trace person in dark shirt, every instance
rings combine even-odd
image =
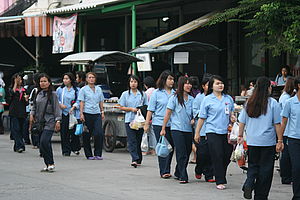
[[[13,137],[14,141],[14,145],[13,150],[16,152],[21,153],[25,151],[25,147],[23,137],[23,131],[24,123],[26,116],[26,110],[27,100],[26,91],[23,87],[22,85],[23,81],[22,77],[17,73],[12,76],[11,86],[9,90],[10,103],[9,104],[9,114],[11,122],[11,134]]]

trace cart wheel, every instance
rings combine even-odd
[[[103,145],[106,152],[113,152],[114,149],[116,144],[116,127],[113,121],[109,120],[106,120],[104,123],[103,129],[104,131],[104,136]]]

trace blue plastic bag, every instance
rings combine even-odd
[[[160,136],[159,141],[156,146],[156,154],[160,157],[167,157],[172,150],[173,150],[172,147],[168,141],[165,137],[166,136]]]
[[[77,124],[76,127],[75,133],[73,134],[77,135],[81,135],[83,131],[83,124],[81,123],[82,124]]]

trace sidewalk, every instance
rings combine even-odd
[[[156,156],[144,156],[143,166],[136,169],[130,166],[130,155],[125,149],[117,150],[113,153],[108,153],[104,152],[104,161],[98,161],[94,160],[90,161],[85,159],[82,149],[80,156],[62,157],[59,143],[54,143],[54,157],[56,165],[56,172],[52,173],[41,173],[40,170],[44,167],[43,160],[38,155],[38,150],[32,149],[31,146],[26,146],[26,152],[20,154],[12,151],[13,141],[9,141],[9,134],[0,135],[0,200],[46,200],[51,199],[56,200],[82,200],[97,199],[104,200],[115,199],[126,200],[130,199],[135,200],[154,200],[152,199],[164,200],[185,199],[190,200],[194,199],[215,200],[242,200],[241,186],[245,179],[246,175],[233,163],[229,166],[228,175],[228,182],[227,189],[223,191],[216,190],[214,183],[206,183],[202,180],[196,180],[194,177],[194,169],[195,165],[189,165],[190,184],[181,185],[174,179],[165,180],[159,177]],[[290,200],[292,196],[292,186],[280,184],[279,174],[275,171],[269,200]]]

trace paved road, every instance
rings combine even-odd
[[[130,156],[124,149],[118,150],[113,153],[104,153],[104,161],[92,161],[86,160],[82,154],[78,156],[62,157],[60,151],[60,143],[53,143],[54,151],[54,157],[56,164],[56,172],[52,173],[40,173],[39,171],[44,167],[42,159],[38,155],[38,150],[32,149],[28,145],[25,153],[20,154],[12,151],[13,142],[9,140],[9,136],[7,135],[0,135],[0,200],[47,200],[51,199],[55,200],[59,199],[82,200],[96,199],[105,200],[115,199],[128,200],[137,200],[141,199],[146,200],[160,199],[167,200],[181,199],[230,200],[236,200],[243,199],[240,189],[242,184],[245,179],[245,174],[232,162],[229,168],[227,189],[223,191],[215,190],[215,184],[211,183],[206,183],[202,180],[196,180],[193,173],[194,165],[188,167],[190,178],[190,184],[181,185],[174,179],[165,180],[158,177],[157,160],[155,156],[145,156],[143,164],[140,168],[135,169],[129,166]],[[270,197],[273,200],[290,200],[292,195],[291,186],[281,185],[279,179],[278,173],[274,171],[274,177]]]

